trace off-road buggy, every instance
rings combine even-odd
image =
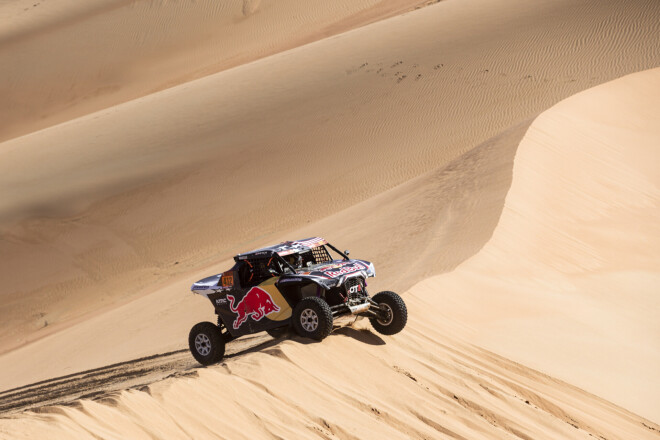
[[[234,256],[235,264],[229,271],[205,278],[193,284],[190,290],[208,298],[212,303],[218,316],[217,323],[202,322],[195,325],[189,335],[189,347],[195,359],[205,366],[220,361],[224,355],[226,342],[247,334],[265,331],[274,336],[283,333],[291,326],[300,336],[322,340],[332,332],[334,319],[344,316],[363,316],[368,318],[375,330],[382,334],[391,335],[398,333],[405,327],[407,320],[407,309],[401,297],[394,292],[384,291],[370,297],[367,291],[367,278],[375,276],[375,266],[367,261],[348,258],[348,251],[341,252],[321,237],[287,242]]]

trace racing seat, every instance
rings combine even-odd
[[[250,265],[245,262],[243,262],[239,267],[237,271],[239,283],[241,288],[246,288],[250,284],[250,280],[252,277],[252,273]]]
[[[272,262],[272,258],[270,259],[254,259],[250,261],[246,260],[242,266],[238,269],[239,279],[241,283],[241,287],[245,288],[255,286],[268,279],[274,276],[269,270],[269,263]]]

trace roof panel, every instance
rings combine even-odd
[[[275,254],[275,253],[281,256],[289,255],[294,253],[303,252],[322,245],[327,244],[327,241],[321,237],[314,237],[293,241],[283,242],[277,245],[270,246],[247,252],[239,254],[234,257],[236,261],[246,259],[250,257],[266,257]]]

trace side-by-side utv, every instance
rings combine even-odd
[[[391,335],[398,333],[405,327],[407,320],[407,309],[401,297],[394,292],[386,291],[378,293],[372,297],[367,293],[367,278],[376,276],[373,262],[348,258],[348,251],[342,252],[320,237],[287,242],[234,256],[235,264],[229,271],[205,278],[193,284],[190,290],[208,298],[212,303],[218,316],[217,324],[206,322],[199,323],[192,328],[189,337],[190,350],[197,361],[205,366],[220,361],[224,355],[226,342],[244,335],[264,331],[274,336],[291,326],[300,336],[321,340],[332,332],[334,318],[345,315],[367,316],[376,331],[382,334]]]

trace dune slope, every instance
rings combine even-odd
[[[55,2],[15,0],[0,3],[0,61],[0,96],[4,97],[0,111],[0,141],[25,134],[201,77],[403,12],[424,3],[419,0],[400,0],[384,2],[373,0],[323,2],[319,1],[273,0],[184,1],[64,0]]]
[[[59,330],[82,317],[149,292],[162,283],[281,236],[282,232],[297,229],[434,169],[439,169],[485,140],[533,116],[564,97],[597,83],[660,63],[658,2],[570,1],[546,2],[461,0],[440,3],[206,77],[0,144],[0,217],[1,299],[0,350],[7,350]]]
[[[319,344],[295,338],[213,367],[190,370],[173,378],[144,387],[79,400],[67,405],[46,407],[0,420],[0,438],[22,439],[35,438],[173,438],[224,438],[239,439],[272,438],[367,439],[491,439],[622,438],[655,439],[660,426],[572,386],[473,346],[458,342],[435,323],[442,308],[434,296],[406,295],[412,319],[404,332],[394,337],[381,337],[369,331],[355,328],[341,329]]]
[[[321,344],[295,338],[274,341],[272,346],[208,368],[184,369],[169,379],[138,388],[107,393],[61,405],[49,406],[0,419],[0,436],[8,438],[60,437],[147,438],[253,438],[257,437],[310,438],[658,438],[657,418],[658,325],[652,313],[657,309],[660,185],[657,169],[660,134],[660,68],[631,75],[575,95],[540,115],[529,128],[524,123],[464,154],[436,170],[293,232],[315,229],[354,238],[370,234],[380,238],[407,231],[422,250],[417,260],[452,272],[427,279],[405,294],[410,311],[410,324],[402,334],[386,338],[369,331],[366,321],[337,331]],[[14,364],[11,381],[20,381],[16,359],[43,366],[43,347],[80,343],[81,335],[97,345],[78,356],[53,356],[53,371],[84,365],[84,355],[114,345],[114,352],[128,352],[138,339],[119,337],[130,332],[145,339],[160,331],[176,339],[173,329],[196,317],[192,300],[168,301],[180,294],[196,271],[163,284],[157,291],[3,356],[0,363]],[[430,273],[421,270],[384,277],[389,283],[405,285],[404,279],[426,276]],[[511,172],[512,142],[524,133]],[[396,252],[382,253],[385,264],[395,268]],[[394,249],[406,249],[404,236],[387,244]],[[358,243],[358,250],[369,249],[373,236]],[[506,360],[502,354],[536,368]],[[95,338],[108,333],[108,341]],[[451,251],[437,251],[446,244]]]
[[[660,420],[660,376],[660,325],[656,315],[660,302],[657,289],[660,284],[660,176],[657,166],[660,160],[660,68],[627,76],[565,100],[537,118],[525,136],[516,155],[512,182],[498,226],[484,249],[450,274],[428,279],[412,290],[426,290],[445,304],[446,312],[473,329],[470,341],[577,385],[656,421]]]
[[[294,231],[272,238],[272,242],[320,234],[329,237],[342,237],[336,245],[349,247],[353,255],[367,257],[377,263],[378,276],[368,284],[373,291],[393,289],[402,292],[422,277],[453,269],[483,246],[497,223],[510,184],[514,153],[528,126],[527,122],[510,129],[458,158],[449,164],[358,204]],[[204,298],[187,292],[192,281],[224,270],[234,264],[229,260],[212,263],[196,271],[185,273],[154,286],[140,298],[97,314],[71,326],[41,337],[36,341],[0,356],[0,389],[6,389],[149,355],[185,348],[185,336],[193,325],[200,320],[214,320],[213,310]],[[39,365],[39,368],[25,368],[29,365]]]
[[[657,276],[655,219],[658,208],[655,146],[660,138],[656,122],[660,68],[631,75],[572,97],[542,114],[529,128],[517,151],[511,184],[499,222],[485,248],[450,273],[421,282],[405,295],[411,319],[405,331],[393,337],[382,337],[369,330],[366,321],[338,330],[321,344],[297,338],[273,341],[270,346],[208,368],[185,368],[167,380],[129,390],[108,392],[62,405],[50,406],[0,419],[0,434],[10,438],[52,437],[213,438],[297,437],[314,438],[657,438],[659,425],[628,410],[655,418],[654,395],[644,394],[642,385],[654,389],[657,355],[653,350],[657,325],[651,318],[654,284],[644,285]],[[388,212],[387,199],[395,207],[401,203],[396,193],[405,191],[422,201],[432,187],[449,189],[474,175],[483,177],[473,188],[461,191],[485,214],[500,214],[486,201],[494,188],[508,186],[508,168],[486,159],[491,151],[507,151],[507,135],[487,143],[444,169],[389,191],[390,196],[376,201]],[[481,343],[571,380],[572,385],[463,341]],[[329,218],[328,223],[371,211],[371,199]],[[139,315],[148,303],[137,300],[118,313],[130,327],[130,313]],[[622,277],[647,291],[614,290],[613,278]],[[626,246],[644,238],[649,254],[628,252]],[[176,307],[167,322],[186,321],[189,310]],[[456,196],[451,201],[468,220],[470,211]],[[584,222],[595,222],[594,235],[571,230],[585,227]],[[625,409],[580,389],[584,387],[623,405]],[[561,357],[556,344],[569,347],[571,359]],[[621,358],[642,369],[619,369]],[[410,226],[413,215],[399,217],[400,227]],[[590,250],[588,255],[574,252],[577,245]],[[436,228],[436,235],[461,230]],[[634,234],[629,235],[630,224],[638,225]],[[78,340],[74,333],[68,333],[68,341]],[[163,301],[168,293],[166,288],[158,296]],[[50,338],[50,346],[65,331]],[[170,286],[170,295],[183,286]],[[601,267],[589,264],[597,257]]]

